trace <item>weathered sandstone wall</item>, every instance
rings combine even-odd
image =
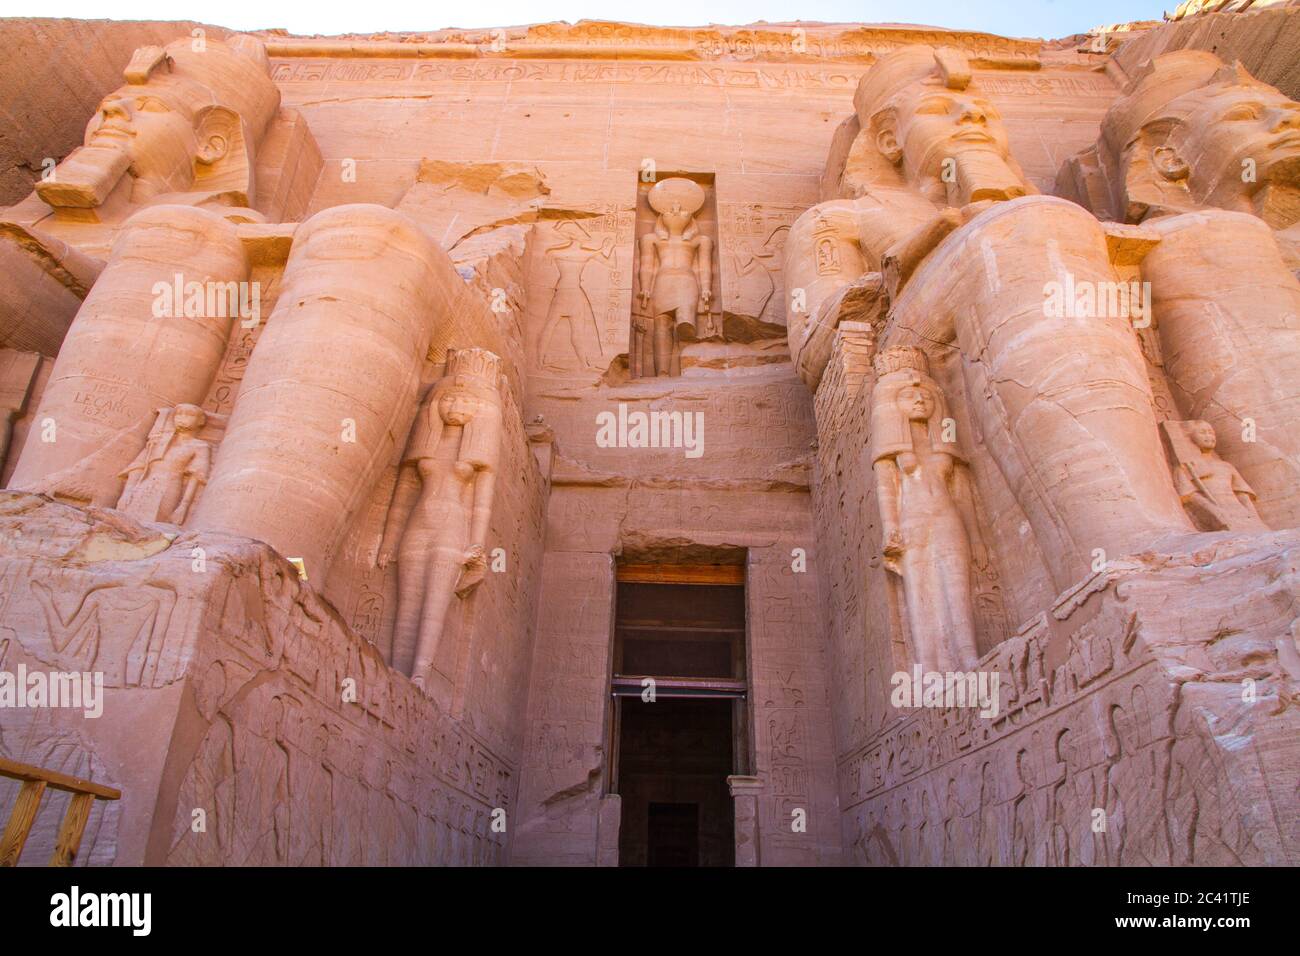
[[[0,22],[0,47],[22,51],[0,70],[15,105],[0,125],[0,264],[0,408],[11,427],[0,498],[0,670],[102,671],[108,689],[102,718],[49,708],[0,711],[0,754],[121,787],[122,802],[96,806],[80,860],[116,864],[617,864],[621,797],[612,791],[611,677],[620,564],[744,568],[748,772],[735,774],[736,860],[743,865],[1295,863],[1298,859],[1295,445],[1296,174],[1293,160],[1261,165],[1278,189],[1219,196],[1238,158],[1220,136],[1220,97],[1297,96],[1295,8],[1272,7],[1048,43],[920,28],[812,24],[690,29],[590,22],[382,37],[208,36],[212,57],[191,56],[188,25]],[[1270,92],[1199,54],[1162,62],[1191,98],[1176,115],[1202,139],[1143,140],[1166,77],[1122,100],[1159,52],[1214,49],[1282,90]],[[1044,311],[1049,282],[1154,283],[1155,322]],[[998,678],[996,711],[896,703],[896,677],[922,665]],[[259,316],[159,313],[154,288],[187,272],[258,290]],[[693,424],[694,443],[613,441],[602,422],[648,413]],[[120,96],[159,106],[166,137],[122,114]],[[62,799],[43,810],[28,862],[49,851]],[[64,178],[31,189],[47,154]]]
[[[207,534],[168,535],[112,513],[87,513],[32,496],[6,493],[3,504],[3,607],[0,612],[0,668],[104,673],[103,717],[56,709],[7,710],[0,740],[10,758],[94,779],[124,791],[121,802],[96,805],[81,853],[87,863],[300,865],[417,864],[480,865],[504,862],[508,828],[491,829],[493,810],[513,816],[521,740],[517,714],[500,709],[508,698],[481,692],[481,682],[518,687],[527,660],[534,604],[502,582],[485,582],[484,634],[510,635],[506,643],[475,647],[473,705],[454,714],[417,690],[274,552],[255,542]],[[43,808],[27,851],[34,862],[48,855],[67,798],[55,797]]]

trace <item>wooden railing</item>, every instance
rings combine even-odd
[[[119,790],[67,775],[20,763],[0,757],[0,776],[18,780],[22,783],[16,802],[0,840],[0,866],[16,866],[37,814],[42,796],[47,788],[72,793],[71,799],[58,834],[50,866],[70,866],[75,859],[95,799],[116,800],[120,798]]]

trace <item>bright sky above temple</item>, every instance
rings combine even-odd
[[[218,4],[186,0],[47,0],[38,5],[0,0],[0,15],[129,20],[195,20],[237,29],[284,28],[294,33],[327,35],[353,32],[406,31],[515,25],[561,20],[602,19],[684,25],[713,23],[739,25],[758,21],[783,22],[794,20],[833,22],[904,23],[979,30],[1009,36],[1055,38],[1083,32],[1100,25],[1161,18],[1163,11],[1176,7],[1176,0],[987,0],[976,4],[965,0],[702,0],[660,0],[653,4],[623,0],[477,0],[473,4],[416,3],[411,0],[366,0],[362,3],[267,3],[263,0],[225,0]]]

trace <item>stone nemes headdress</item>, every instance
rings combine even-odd
[[[931,450],[951,455],[958,460],[965,460],[956,442],[943,441],[943,425],[949,414],[946,399],[938,383],[929,375],[927,355],[920,348],[905,346],[888,349],[878,354],[873,363],[878,378],[872,392],[871,459],[873,464],[883,458],[914,450],[910,421],[899,405],[899,396],[906,388],[917,387],[928,393],[935,405],[927,424]]]
[[[433,388],[417,414],[404,460],[428,457],[436,448],[444,426],[439,407],[440,399],[450,391],[464,392],[476,399],[477,408],[463,429],[458,460],[468,462],[479,468],[494,468],[499,459],[503,418],[501,358],[493,352],[480,348],[448,349],[445,375]]]

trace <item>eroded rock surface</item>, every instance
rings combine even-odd
[[[690,29],[593,22],[372,37],[305,38],[153,24],[103,26],[7,20],[0,32],[34,58],[43,44],[90,48],[81,99],[46,104],[47,129],[2,130],[0,188],[23,184],[0,221],[0,681],[35,673],[50,687],[103,685],[95,700],[0,707],[0,755],[120,787],[121,801],[96,804],[78,859],[90,864],[631,864],[673,862],[748,865],[1274,865],[1300,862],[1297,562],[1300,551],[1300,105],[1291,63],[1300,8],[1190,3],[1169,24],[1135,23],[1051,42],[906,26],[770,24]],[[24,862],[49,855],[64,797],[40,815]],[[696,826],[693,852],[650,825]]]

